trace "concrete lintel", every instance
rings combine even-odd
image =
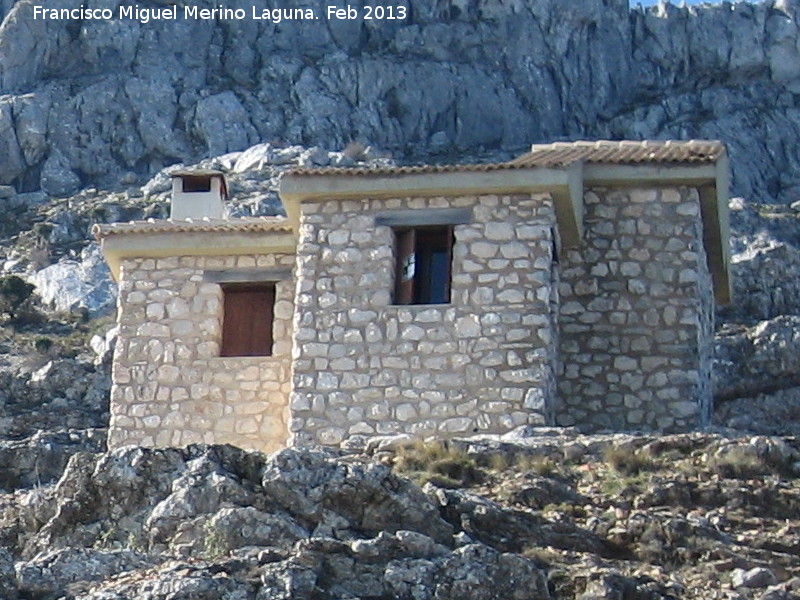
[[[122,260],[128,258],[158,258],[180,256],[216,256],[254,254],[294,253],[296,248],[295,236],[289,232],[173,232],[106,236],[101,243],[101,249],[108,263],[115,280],[119,281],[120,267]]]
[[[375,223],[380,226],[399,227],[404,226],[413,227],[431,225],[452,225],[467,224],[472,221],[472,210],[468,208],[445,209],[407,209],[377,213],[375,217]]]
[[[242,269],[220,270],[210,270],[205,272],[203,276],[203,281],[211,283],[246,283],[269,282],[276,282],[290,280],[292,276],[292,270],[285,268],[272,268],[270,269]]]

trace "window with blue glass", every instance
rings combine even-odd
[[[446,304],[450,302],[451,290],[452,253],[454,237],[453,225],[445,226],[428,226],[395,228],[395,251],[396,261],[394,302],[399,305],[422,304]]]

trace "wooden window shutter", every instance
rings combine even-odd
[[[221,356],[268,356],[272,354],[273,338],[273,317],[275,294],[275,284],[228,284],[223,287],[224,299]]]
[[[416,238],[414,229],[396,230],[396,252],[397,262],[395,272],[395,304],[410,304],[414,302],[414,283],[416,272],[416,256],[415,254]]]

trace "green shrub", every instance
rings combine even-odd
[[[9,316],[10,320],[14,320],[18,311],[23,304],[30,299],[33,293],[35,286],[26,282],[18,276],[14,275],[0,277],[0,312]]]
[[[47,337],[38,337],[34,342],[34,346],[37,352],[41,354],[47,354],[53,346],[53,340]]]

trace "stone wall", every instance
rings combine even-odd
[[[277,282],[276,289],[273,356],[264,357],[220,357],[222,302],[222,287],[203,276],[207,270],[293,268],[294,255],[222,256],[127,259],[122,263],[119,294],[119,338],[114,357],[109,447],[114,448],[128,444],[151,446],[180,446],[192,443],[230,443],[243,448],[272,451],[285,447],[287,438],[288,400],[291,383],[291,336],[294,290],[292,281]]]
[[[561,425],[579,425],[588,429],[688,429],[708,422],[711,399],[710,381],[713,322],[713,294],[703,243],[698,192],[691,188],[658,188],[654,189],[594,189],[585,194],[585,240],[581,248],[566,250],[561,258],[560,307],[560,360],[559,389],[562,405],[556,420]]]
[[[290,426],[293,444],[338,444],[346,435],[402,432],[443,437],[477,431],[502,432],[522,424],[542,424],[550,421],[555,390],[554,368],[555,344],[550,305],[554,214],[550,196],[484,196],[457,197],[337,200],[303,204],[298,249],[298,293],[295,320],[294,371]],[[392,306],[394,283],[394,235],[391,227],[376,225],[376,212],[446,208],[471,209],[470,223],[455,226],[451,304]]]

